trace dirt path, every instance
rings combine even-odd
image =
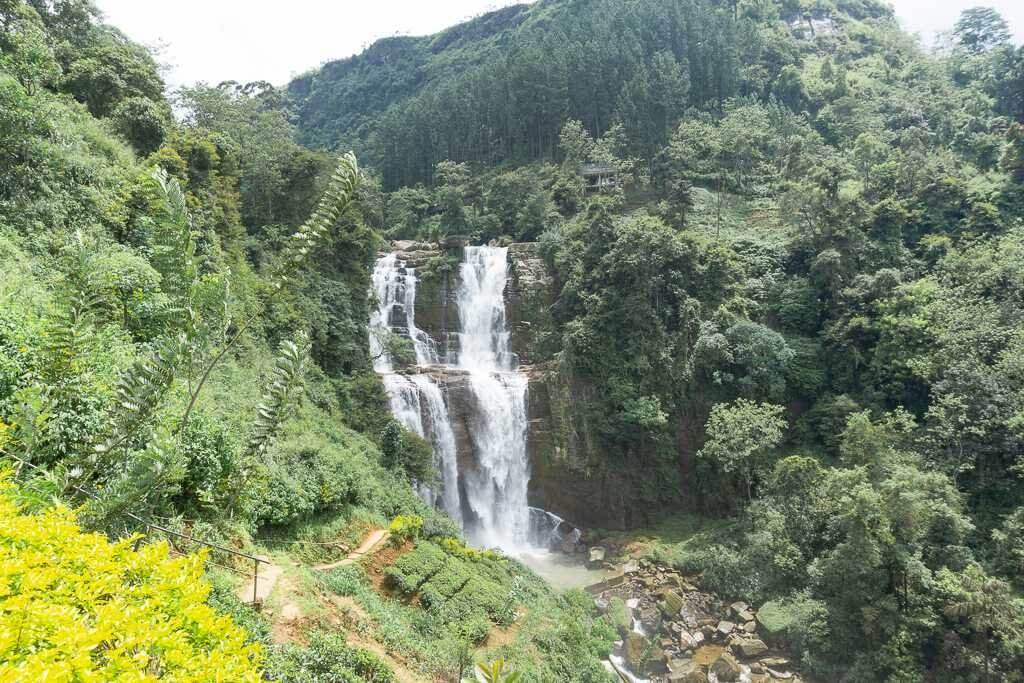
[[[322,565],[318,565],[313,568],[319,571],[329,571],[338,567],[350,565],[361,559],[371,553],[385,541],[390,538],[390,532],[386,530],[375,530],[368,535],[356,550],[352,551],[346,558],[338,562]]]
[[[242,602],[249,604],[257,603],[262,604],[266,602],[283,572],[282,568],[276,565],[260,563],[257,577],[246,581],[238,590],[237,595]],[[256,584],[254,601],[254,580]]]

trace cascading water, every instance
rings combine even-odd
[[[417,366],[426,367],[437,361],[436,345],[426,333],[418,329],[415,322],[416,279],[415,270],[399,260],[395,254],[388,254],[377,261],[372,278],[377,307],[370,318],[370,348],[375,370],[381,374],[393,416],[407,429],[431,442],[435,456],[435,463],[441,478],[441,492],[422,486],[419,492],[427,502],[440,506],[455,519],[459,513],[458,485],[455,440],[446,405],[440,389],[432,379],[425,375],[403,375],[394,373],[394,360],[388,350],[388,338],[394,334],[405,336],[413,342]]]
[[[457,348],[450,352],[455,362],[441,365],[435,342],[415,323],[416,271],[393,253],[378,259],[372,278],[378,307],[370,319],[370,340],[375,369],[381,374],[394,416],[407,429],[427,439],[433,446],[441,490],[421,489],[423,497],[461,524],[470,542],[480,547],[499,547],[518,554],[538,545],[544,549],[556,541],[563,521],[554,515],[528,507],[527,496],[529,473],[527,453],[527,378],[516,371],[516,358],[511,351],[504,296],[508,275],[508,249],[493,247],[466,247],[456,297],[460,325]],[[465,460],[473,465],[461,468],[444,382],[446,378],[464,379],[473,399],[467,426],[473,453]],[[398,373],[388,351],[391,334],[411,339],[415,348],[417,372]]]
[[[467,535],[478,545],[520,549],[528,544],[530,527],[527,494],[529,475],[526,447],[527,418],[526,411],[527,379],[514,371],[515,361],[509,345],[510,334],[506,323],[504,294],[508,273],[507,249],[491,247],[467,247],[461,269],[457,301],[460,323],[458,367],[468,372],[477,408],[473,437],[477,458],[475,470],[466,473],[466,501],[473,518],[464,520]]]
[[[372,282],[378,306],[371,314],[370,324],[370,350],[375,370],[379,373],[390,373],[394,371],[393,362],[387,347],[387,341],[392,334],[407,337],[413,344],[417,365],[424,366],[437,362],[438,356],[435,343],[427,334],[416,327],[415,318],[415,308],[417,280],[415,270],[399,260],[394,253],[378,259],[372,277]]]

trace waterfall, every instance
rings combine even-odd
[[[415,308],[417,279],[414,268],[409,267],[393,253],[378,259],[373,272],[372,284],[378,307],[372,312],[369,325],[370,333],[370,350],[376,372],[384,374],[394,371],[394,360],[388,352],[387,341],[392,333],[409,339],[413,344],[417,365],[424,366],[437,362],[438,356],[435,343],[427,334],[416,327],[415,318]]]
[[[415,375],[410,378],[425,403],[425,410],[430,426],[430,440],[434,448],[435,460],[441,480],[441,489],[439,497],[433,496],[433,503],[440,506],[451,518],[457,521],[461,516],[461,507],[459,493],[456,441],[451,424],[449,411],[439,387],[431,378],[425,375]],[[423,431],[419,431],[420,436],[426,436]]]
[[[526,446],[527,424],[526,405],[527,379],[514,371],[514,359],[510,349],[510,334],[506,323],[504,293],[508,275],[507,249],[491,247],[467,247],[461,269],[457,300],[460,323],[458,366],[467,372],[477,408],[473,432],[473,440],[477,453],[476,469],[466,473],[466,499],[473,518],[465,521],[466,533],[477,545],[520,549],[529,542],[529,510],[527,500],[529,473]]]
[[[370,344],[375,370],[381,374],[394,417],[409,430],[427,439],[433,445],[441,490],[420,488],[424,499],[441,508],[462,526],[469,542],[481,547],[499,547],[512,552],[527,550],[535,540],[546,547],[559,523],[540,523],[527,502],[529,471],[527,452],[527,378],[516,371],[516,358],[511,351],[504,296],[508,275],[508,250],[494,247],[466,247],[456,297],[460,325],[457,348],[450,353],[455,362],[441,365],[434,340],[416,327],[415,312],[417,280],[415,270],[393,253],[379,258],[373,273],[373,290],[377,304],[369,322]],[[470,465],[461,468],[446,389],[450,377],[465,382],[472,399],[470,415],[464,418],[473,452],[462,460]],[[392,334],[412,340],[416,354],[417,373],[400,374],[386,344]]]

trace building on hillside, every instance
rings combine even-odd
[[[580,175],[582,179],[584,191],[588,193],[603,192],[611,192],[620,188],[620,175],[618,169],[609,164],[599,163],[593,163],[580,166]]]

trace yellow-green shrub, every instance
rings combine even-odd
[[[70,509],[56,506],[37,514],[27,514],[18,508],[8,473],[0,473],[0,681],[110,681],[114,680],[191,682],[222,681],[260,681],[261,647],[246,643],[246,632],[205,603],[211,587],[202,579],[204,557],[194,556],[170,559],[165,544],[147,545],[134,552],[132,538],[112,544],[105,536],[80,530]]]
[[[419,537],[423,527],[423,521],[422,517],[415,515],[399,515],[393,519],[389,527],[390,532],[393,540],[401,542]]]

